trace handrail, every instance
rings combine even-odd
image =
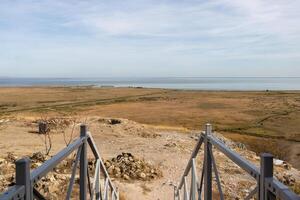
[[[39,167],[35,169],[31,172],[31,179],[35,184],[41,178],[51,171],[64,159],[68,156],[75,150],[77,149],[82,145],[85,138],[79,138],[74,142],[72,143],[67,147],[54,156],[50,159],[44,162],[44,164]]]
[[[22,185],[16,185],[11,187],[6,191],[4,192],[0,198],[1,200],[12,199],[23,199],[23,198],[25,195],[25,187]]]
[[[89,196],[91,200],[107,200],[108,198],[114,200],[119,200],[119,196],[118,191],[113,184],[107,172],[98,150],[92,137],[85,125],[81,125],[80,130],[80,137],[72,142],[72,143],[44,163],[39,167],[30,172],[30,160],[27,158],[18,160],[16,163],[16,184],[0,195],[0,200],[16,200],[23,199],[27,200],[38,199],[45,199],[34,186],[41,178],[45,176],[51,171],[63,160],[78,149],[75,161],[73,165],[70,181],[66,198],[67,200],[71,198],[71,194],[75,178],[75,175],[78,162],[80,165],[80,196],[79,200],[87,200],[87,187],[90,192]],[[86,149],[87,145],[90,147],[96,160],[94,179],[94,183],[91,187],[88,170]],[[108,185],[102,193],[101,190],[100,178],[104,178]],[[103,177],[100,176],[101,171],[104,173]],[[106,196],[102,196],[103,192]]]
[[[261,160],[260,169],[237,153],[232,150],[212,134],[212,127],[210,124],[206,124],[206,128],[205,132],[200,134],[198,141],[188,162],[187,166],[179,183],[178,186],[174,186],[174,200],[191,200],[202,199],[202,187],[204,184],[204,200],[212,200],[212,173],[214,172],[221,200],[224,199],[218,172],[213,153],[212,152],[212,147],[215,147],[254,178],[257,180],[257,186],[248,195],[244,200],[252,199],[256,194],[258,200],[273,200],[277,199],[286,200],[300,200],[299,196],[293,192],[286,186],[273,177],[273,156],[270,154],[261,154]],[[198,177],[195,172],[195,160],[203,142],[204,142],[204,156],[202,172],[200,182],[198,181]],[[188,192],[188,188],[186,181],[188,175],[191,170],[192,166],[190,191]],[[195,187],[197,187],[197,193],[195,193]],[[187,196],[188,193],[192,195]]]
[[[229,158],[236,164],[243,169],[254,178],[257,179],[259,178],[259,173],[260,173],[258,168],[240,155],[229,148],[217,138],[211,135],[206,136],[208,137],[209,142],[224,154]],[[201,137],[205,137],[203,134]]]
[[[184,182],[183,178],[185,177],[183,176],[187,176],[191,168],[192,164],[192,159],[196,157],[202,144],[204,140],[204,138],[203,137],[199,137],[199,139],[194,149],[190,159],[189,160],[189,161],[183,175],[180,183],[178,187],[181,188],[183,186]]]

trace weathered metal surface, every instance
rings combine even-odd
[[[80,129],[80,137],[83,138],[83,143],[81,147],[80,158],[80,183],[79,181],[80,187],[80,192],[79,197],[80,195],[80,200],[86,200],[87,198],[87,160],[87,133],[86,126],[81,126]]]
[[[204,173],[204,200],[212,200],[212,160],[210,152],[212,145],[208,140],[208,136],[212,135],[211,134],[212,128],[210,124],[207,124],[206,126],[204,142],[205,146],[204,147],[204,160],[206,164],[205,166]]]

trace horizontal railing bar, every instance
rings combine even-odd
[[[257,180],[259,179],[260,174],[259,169],[247,160],[242,157],[237,153],[230,149],[224,144],[219,140],[213,136],[209,135],[208,136],[207,135],[209,142],[224,154],[235,163],[244,170]]]
[[[22,185],[23,186],[15,185],[11,187],[0,196],[0,200],[17,199],[23,199],[25,194],[25,187]]]
[[[276,180],[273,178],[266,178],[265,182],[265,186],[267,189],[269,191],[274,194],[277,198],[279,198],[283,200],[300,200],[300,196],[299,196],[290,190],[289,187],[288,187],[277,180]]]
[[[188,164],[181,179],[181,181],[179,185],[178,189],[181,189],[184,183],[184,177],[188,175],[189,172],[192,165],[192,159],[196,157],[202,144],[204,140],[204,137],[201,135],[198,140],[197,144],[196,145],[188,162]]]
[[[32,171],[31,176],[31,181],[35,183],[41,178],[51,171],[54,168],[63,160],[72,153],[72,152],[80,147],[85,139],[85,137],[81,137],[79,138],[57,154],[50,159],[48,160],[42,165],[36,169]]]

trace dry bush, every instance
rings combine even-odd
[[[70,146],[68,145],[73,141],[75,128],[77,123],[77,119],[73,119],[72,122],[72,128],[70,134],[67,135],[65,131],[61,131],[63,132],[63,138],[66,145],[66,146]]]

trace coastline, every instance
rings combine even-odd
[[[54,87],[85,87],[89,86],[94,87],[128,87],[141,88],[172,89],[195,90],[201,90],[208,91],[206,90],[221,91],[273,91],[287,91],[300,90],[300,77],[120,77],[84,78],[14,78],[12,77],[8,78],[2,77],[0,80],[0,87],[27,87],[36,86],[43,87],[47,86]]]

